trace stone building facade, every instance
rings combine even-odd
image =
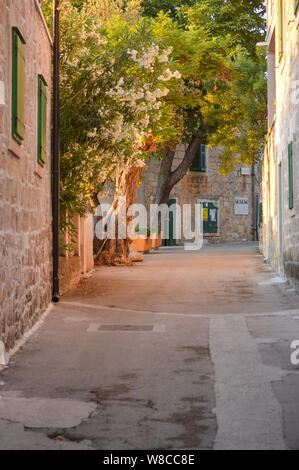
[[[262,185],[263,201],[263,234],[261,244],[261,248],[267,261],[279,272],[292,280],[294,284],[298,284],[299,278],[299,165],[298,157],[299,153],[299,2],[295,0],[284,1],[280,0],[267,0],[267,36],[266,40],[267,48],[268,74],[268,118],[269,122],[263,164],[263,181]]]
[[[174,200],[182,208],[184,204],[190,204],[203,203],[203,221],[204,238],[211,243],[236,242],[249,241],[257,238],[258,231],[259,186],[255,167],[243,166],[226,176],[218,172],[219,154],[219,149],[204,147],[204,167],[200,168],[193,165],[186,175],[173,188],[170,195],[170,201]],[[148,168],[142,174],[144,181],[137,193],[137,202],[145,204],[149,209],[149,204],[153,203],[157,188],[158,177],[160,164],[158,160],[152,159],[147,163]],[[179,145],[176,151],[173,167],[174,170],[184,157],[185,145]],[[181,229],[181,238],[176,240],[175,244],[181,244],[186,240]]]
[[[52,256],[51,215],[51,162],[50,158],[51,114],[51,38],[37,0],[0,0],[0,167],[0,339],[8,350],[12,348],[25,331],[31,327],[48,306],[51,299]]]

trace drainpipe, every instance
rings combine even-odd
[[[251,174],[252,180],[252,214],[253,234],[253,241],[256,241],[257,239],[257,233],[256,214],[255,194],[255,165],[252,165],[251,170],[252,170]]]
[[[53,151],[52,172],[53,176],[52,187],[52,219],[53,241],[53,279],[52,302],[59,302],[59,166],[60,168],[59,161],[59,0],[54,0],[54,31],[53,54]]]

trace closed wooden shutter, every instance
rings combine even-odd
[[[37,142],[38,148],[38,162],[43,166],[46,161],[46,156],[47,124],[47,97],[46,82],[40,74],[38,77],[38,144]]]
[[[25,85],[25,42],[17,28],[13,28],[12,31],[12,136],[20,145],[25,136],[24,113]]]
[[[201,167],[201,171],[204,172],[206,171],[206,145],[202,144],[201,145],[201,159],[200,163]]]
[[[202,144],[201,144],[199,149],[190,168],[191,171],[204,172],[206,171],[206,146]]]
[[[191,171],[200,171],[200,151],[201,150],[197,151],[196,155],[190,168]]]
[[[259,204],[258,215],[259,225],[262,225],[263,221],[263,205],[261,201]]]
[[[294,180],[293,171],[293,144],[291,141],[288,146],[288,165],[289,185],[289,208],[292,209],[294,204],[294,188],[293,184]]]

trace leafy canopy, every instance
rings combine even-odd
[[[61,0],[60,18],[61,22],[61,78],[60,85],[61,107],[61,127],[60,131],[61,147],[61,208],[63,214],[67,213],[69,220],[78,213],[83,215],[92,194],[106,182],[115,181],[119,168],[124,165],[137,165],[148,156],[148,149],[162,142],[176,137],[177,129],[172,123],[173,115],[172,104],[162,99],[176,87],[181,77],[170,57],[172,49],[156,41],[149,24],[140,14],[136,8],[140,2],[132,0],[124,7],[112,1],[92,0],[85,4],[79,9],[69,0]],[[45,12],[50,20],[51,10],[48,4]]]
[[[258,161],[266,130],[267,113],[266,90],[266,66],[265,53],[256,49],[256,42],[263,39],[265,28],[263,1],[237,1],[201,0],[194,3],[192,7],[181,6],[178,10],[177,19],[171,19],[169,14],[158,13],[158,17],[152,21],[155,33],[169,44],[173,45],[173,58],[179,63],[178,68],[182,74],[183,80],[182,95],[173,96],[177,122],[181,122],[182,140],[189,142],[192,135],[206,135],[209,146],[218,146],[224,149],[220,159],[220,169],[225,173],[233,170],[241,163],[251,164]]]
[[[178,8],[168,13],[167,2],[149,2],[153,10],[143,7],[147,16],[142,15],[141,0],[61,0],[61,209],[70,218],[77,214],[84,214],[93,192],[99,190],[104,183],[115,181],[120,168],[125,165],[138,165],[154,151],[163,156],[166,148],[174,148],[177,143],[190,140],[193,135],[206,136],[209,144],[226,147],[220,159],[223,172],[232,170],[239,161],[253,162],[263,139],[266,112],[265,91],[265,57],[255,51],[255,42],[262,39],[264,23],[262,16],[262,1],[236,1],[204,0],[196,2],[170,2]],[[43,2],[43,9],[50,25],[52,20],[52,2]],[[158,3],[166,11],[158,13]]]

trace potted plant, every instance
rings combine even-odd
[[[131,247],[137,251],[147,253],[153,248],[155,240],[150,237],[153,236],[153,231],[151,227],[140,228],[138,224],[135,228],[135,232],[137,236],[131,243]]]

